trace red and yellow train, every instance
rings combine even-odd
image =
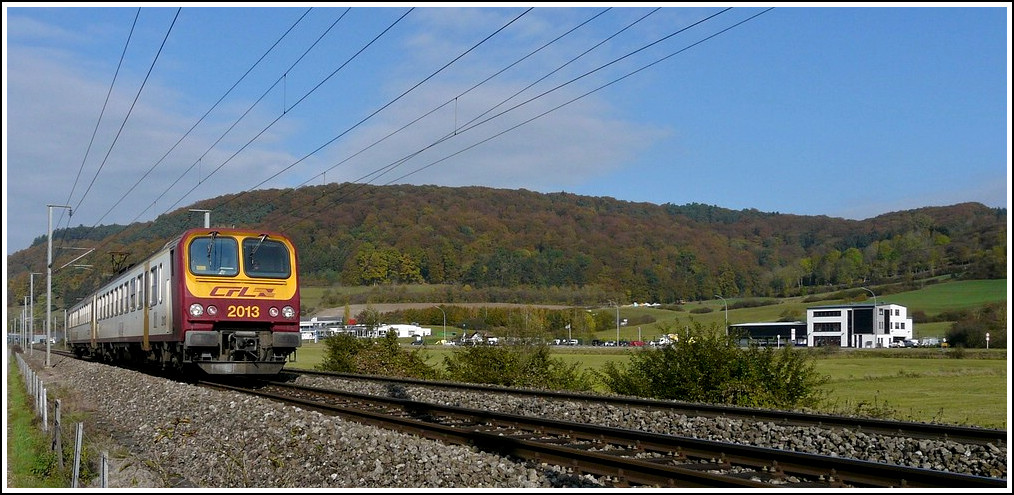
[[[109,282],[68,310],[68,344],[79,357],[128,364],[154,364],[164,368],[184,371],[195,366],[209,375],[269,375],[279,373],[290,355],[301,345],[299,326],[299,292],[297,276],[297,252],[291,240],[279,233],[245,229],[197,228],[188,230],[152,255],[120,273]]]

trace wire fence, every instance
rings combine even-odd
[[[62,403],[60,399],[54,399],[50,405],[47,387],[40,374],[33,369],[20,353],[10,352],[16,362],[24,383],[25,390],[32,399],[36,415],[40,418],[42,432],[50,437],[50,450],[56,454],[56,459],[60,472],[64,472],[67,463],[72,462],[71,488],[78,488],[81,476],[81,466],[84,449],[84,422],[76,422],[68,428],[63,424],[62,413]],[[102,451],[99,463],[99,488],[108,488],[108,451]],[[67,449],[64,445],[73,445],[73,449]],[[53,413],[50,419],[50,407]]]

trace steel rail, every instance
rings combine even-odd
[[[669,459],[718,460],[719,466],[738,466],[777,476],[795,476],[814,481],[780,486],[971,488],[996,488],[1008,486],[1005,479],[993,478],[845,458],[810,454],[580,423],[462,408],[415,401],[279,383],[269,385],[316,396],[314,400],[218,383],[207,385],[297,404],[330,414],[339,414],[388,428],[393,424],[426,437],[472,444],[508,454],[542,460],[547,458],[593,474],[618,476],[626,482],[658,486],[726,487],[733,486],[771,487],[775,485],[728,475],[715,475],[684,466],[660,465],[656,462],[626,458],[557,445],[551,442],[512,438],[500,432],[487,433],[473,429],[431,423],[439,417],[461,418],[475,425],[506,425],[541,434],[555,434],[564,438],[591,441],[601,444],[618,445],[630,450],[656,452]],[[388,411],[366,411],[359,407],[344,407],[322,402],[322,397],[331,397],[397,408],[412,417],[394,416]]]
[[[780,426],[818,427],[847,429],[872,434],[908,437],[918,439],[945,440],[979,445],[992,444],[999,446],[1006,445],[1008,437],[1006,430],[968,426],[893,420],[767,409],[639,398],[635,397],[526,389],[519,389],[499,386],[357,374],[337,373],[285,368],[282,373],[288,373],[416,385],[430,387],[440,387],[558,399],[591,402],[626,407],[636,407],[671,411],[690,416],[713,417],[771,422]]]

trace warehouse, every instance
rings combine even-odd
[[[730,335],[740,335],[740,346],[758,345],[763,346],[779,347],[787,345],[807,346],[807,322],[795,321],[793,322],[771,322],[749,323],[730,325],[729,329]]]
[[[885,348],[913,338],[913,320],[909,317],[905,306],[887,303],[878,304],[874,303],[818,306],[807,308],[807,321],[742,323],[729,326],[730,334],[740,335],[740,345],[780,346],[789,344],[812,347],[831,346],[858,348]]]
[[[812,346],[834,345],[843,347],[864,348],[890,347],[894,343],[912,339],[913,335],[913,320],[907,316],[907,307],[888,303],[875,304],[855,304],[820,306],[807,308],[807,345]]]

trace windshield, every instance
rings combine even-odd
[[[266,235],[244,239],[242,244],[244,256],[244,273],[249,277],[274,278],[288,278],[291,274],[289,251],[284,243],[269,239]]]
[[[207,237],[200,237],[192,240],[189,247],[189,263],[190,271],[196,275],[209,275],[234,276],[238,274],[238,247],[235,238],[214,235]]]

